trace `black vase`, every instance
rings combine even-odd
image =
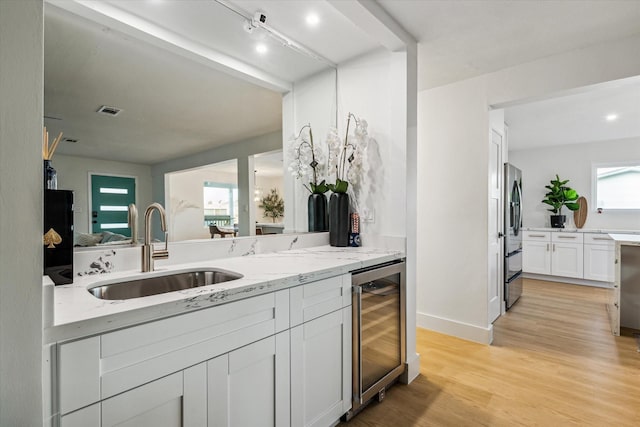
[[[349,240],[349,197],[347,193],[333,193],[331,196],[329,209],[330,209],[329,220],[330,246],[343,247],[348,246]]]
[[[566,215],[551,215],[550,218],[551,227],[554,228],[564,228],[564,225],[566,221]]]
[[[329,228],[328,221],[327,200],[324,194],[310,194],[308,200],[308,232],[318,232],[327,231]]]

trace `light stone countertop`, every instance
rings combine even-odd
[[[45,344],[84,337],[192,311],[295,286],[401,258],[406,255],[401,251],[380,249],[374,247],[342,248],[321,246],[308,248],[173,265],[169,267],[159,268],[153,272],[126,271],[74,278],[74,284],[53,286],[45,275],[45,295],[50,295],[53,301],[52,324],[45,328],[44,334]],[[215,268],[241,273],[244,278],[223,283],[128,300],[102,300],[95,297],[86,290],[90,287],[130,279],[163,275],[172,272],[200,269]]]
[[[640,234],[640,230],[627,230],[605,229],[590,229],[584,228],[580,229],[574,228],[561,228],[539,227],[523,227],[522,230],[525,231],[539,231],[562,232],[570,232],[587,233],[616,234]]]
[[[609,235],[615,242],[619,242],[621,244],[636,245],[640,245],[640,235],[636,234],[632,235],[627,234],[609,233]]]

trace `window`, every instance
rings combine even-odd
[[[594,173],[596,208],[607,210],[619,210],[640,209],[640,162],[636,162],[632,164],[604,165],[594,166]]]
[[[204,222],[205,226],[214,225],[231,227],[238,222],[238,190],[235,184],[208,182],[204,182],[203,194],[204,200]]]

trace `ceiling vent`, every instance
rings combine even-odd
[[[103,105],[97,111],[97,113],[99,113],[111,116],[117,116],[122,110],[122,109],[115,107]]]

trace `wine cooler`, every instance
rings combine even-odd
[[[403,260],[352,272],[353,296],[353,370],[353,392],[352,409],[344,417],[348,420],[374,398],[380,401],[384,398],[386,389],[398,379],[405,371],[405,285],[406,266]]]

